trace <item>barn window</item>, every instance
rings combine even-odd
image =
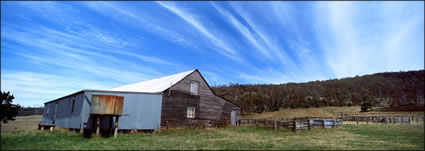
[[[199,89],[199,83],[195,81],[191,81],[190,88],[190,94],[193,95],[198,95]]]
[[[187,118],[195,118],[195,107],[188,107],[187,110]]]
[[[73,95],[72,100],[71,112],[74,112],[75,102],[75,95],[74,97]]]

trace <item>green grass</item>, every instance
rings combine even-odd
[[[424,150],[424,123],[414,124],[374,124],[364,125],[347,124],[337,128],[329,129],[315,128],[310,131],[306,130],[298,131],[294,133],[286,129],[274,130],[262,128],[246,127],[206,129],[183,129],[166,131],[151,133],[125,134],[119,134],[118,138],[102,138],[98,137],[90,138],[85,138],[81,135],[77,133],[65,130],[59,130],[54,132],[35,130],[27,130],[7,131],[2,133],[2,138],[1,142],[2,150],[23,150],[27,149],[38,150],[62,149],[71,150],[81,149],[104,150],[134,149],[138,150],[143,149],[250,149],[290,149],[294,150],[301,149],[328,149],[332,150],[351,149],[374,149],[391,150],[395,149],[412,150]]]

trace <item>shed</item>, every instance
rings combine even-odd
[[[94,115],[92,110],[93,102],[93,96],[114,96],[123,98],[118,127],[119,130],[158,130],[165,127],[187,127],[195,124],[209,126],[216,126],[218,121],[224,121],[236,126],[240,118],[240,107],[237,105],[215,94],[198,70],[194,69],[189,71],[179,73],[150,80],[140,82],[117,87],[109,90],[82,90],[74,93],[45,103],[44,112],[40,125],[50,125],[54,124],[58,127],[76,129],[93,129],[94,125]],[[112,123],[117,119],[109,118],[105,116],[100,119],[102,123]],[[111,129],[111,124],[101,124],[100,129]]]

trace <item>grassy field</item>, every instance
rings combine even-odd
[[[102,150],[135,149],[316,149],[336,149],[340,150],[355,149],[373,149],[392,150],[396,149],[411,150],[424,150],[424,123],[414,123],[412,124],[372,124],[366,125],[346,124],[341,127],[330,129],[315,128],[310,131],[306,130],[302,130],[295,133],[285,129],[275,130],[264,128],[247,127],[243,126],[234,128],[188,129],[181,129],[150,133],[126,134],[121,134],[116,138],[103,138],[99,137],[85,138],[80,134],[67,130],[56,130],[52,132],[37,130],[22,130],[6,131],[2,133],[1,150],[19,150],[34,149],[38,150],[63,149],[69,150],[82,149]]]
[[[306,108],[284,109],[280,109],[279,111],[273,112],[267,112],[259,114],[257,113],[252,113],[252,114],[241,117],[243,119],[275,119],[284,118],[305,117],[336,117],[336,116],[338,112],[342,112],[347,115],[360,115],[358,116],[365,115],[412,115],[420,117],[424,117],[424,112],[378,112],[374,111],[368,112],[360,112],[360,106],[353,106],[349,107],[326,107],[314,108],[316,107]]]
[[[17,119],[13,121],[9,121],[7,124],[3,124],[2,122],[2,132],[16,130],[36,130],[38,127],[38,125],[42,118],[42,115],[35,115],[31,116],[19,116],[15,118]]]
[[[180,129],[150,133],[126,134],[119,134],[118,138],[105,138],[99,137],[85,138],[80,134],[64,129],[58,129],[52,132],[48,131],[36,130],[38,122],[41,120],[41,116],[26,116],[24,117],[17,117],[17,121],[12,121],[2,126],[1,142],[1,146],[0,150],[55,150],[59,149],[72,150],[84,150],[88,149],[95,150],[144,149],[239,149],[243,150],[262,149],[281,149],[302,150],[311,149],[315,150],[319,149],[340,150],[392,150],[396,149],[409,150],[424,150],[424,126],[423,122],[408,124],[378,124],[372,123],[351,124],[354,122],[344,122],[343,126],[331,129],[315,128],[310,131],[306,130],[301,130],[294,133],[286,129],[275,130],[264,128],[259,128],[243,126],[232,128],[188,129]],[[285,117],[317,116],[332,115],[340,111],[346,112],[357,109],[353,107],[337,108],[329,107],[324,108],[294,109],[268,113],[250,115],[250,118]],[[423,114],[423,112],[414,114]]]

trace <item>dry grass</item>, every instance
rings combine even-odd
[[[2,132],[6,131],[19,130],[34,130],[38,128],[38,125],[42,118],[42,115],[33,115],[31,116],[20,116],[16,117],[16,120],[12,121],[10,121],[7,123],[6,124],[2,123]]]
[[[361,150],[388,150],[401,149],[405,150],[414,149],[414,150],[423,149],[424,145],[424,136],[423,123],[415,123],[411,124],[383,124],[355,125],[351,124],[340,127],[330,129],[316,128],[310,131],[306,130],[301,130],[294,133],[286,129],[275,130],[263,128],[248,127],[244,126],[232,128],[183,129],[172,130],[152,133],[120,134],[118,138],[84,138],[80,134],[69,131],[55,131],[53,132],[37,130],[14,131],[6,132],[3,136],[2,149],[7,150],[13,149],[14,150],[36,149],[41,150],[57,150],[61,149],[72,150],[118,150],[122,149],[129,150],[154,149],[191,149],[214,150],[224,150],[228,149],[235,150],[298,150]]]
[[[305,117],[336,117],[338,112],[341,112],[347,115],[360,115],[358,116],[365,115],[363,116],[370,115],[411,115],[423,117],[424,116],[424,112],[378,112],[374,111],[368,112],[360,112],[360,106],[354,106],[350,107],[329,107],[311,108],[307,108],[285,109],[280,109],[279,111],[273,112],[267,112],[259,114],[257,113],[252,113],[252,114],[241,117],[243,119],[277,119],[284,118]]]
[[[191,149],[216,150],[233,149],[252,150],[256,149],[261,150],[275,149],[284,150],[293,149],[310,150],[331,149],[342,150],[377,149],[384,150],[401,149],[405,150],[412,149],[423,149],[424,145],[424,135],[423,122],[408,124],[379,124],[362,122],[359,125],[351,123],[345,122],[343,126],[331,129],[315,128],[310,131],[306,130],[301,130],[294,133],[287,129],[273,130],[269,128],[259,128],[243,126],[232,128],[183,129],[175,129],[153,133],[119,134],[118,138],[103,138],[99,137],[85,138],[80,134],[64,129],[56,129],[52,132],[48,131],[34,130],[42,116],[28,116],[26,117],[18,117],[16,121],[6,124],[7,130],[2,134],[1,149],[6,150],[56,150],[60,149],[71,150],[118,150],[122,149],[131,150],[152,149],[156,150],[161,149]],[[336,109],[329,108],[320,110],[320,114],[329,114]],[[299,109],[293,109],[306,113],[319,111],[317,110],[303,111]],[[304,113],[295,116],[305,116]]]

